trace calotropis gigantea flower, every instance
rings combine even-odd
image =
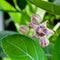
[[[33,37],[38,37],[39,39],[39,41],[40,45],[44,47],[49,45],[49,40],[47,38],[48,33],[49,34],[53,34],[54,32],[50,29],[48,28],[46,24],[47,24],[48,20],[44,21],[46,22],[40,23],[41,21],[40,17],[38,16],[40,15],[34,14],[31,16],[31,21],[29,25],[31,27],[35,30],[34,31]]]
[[[45,21],[45,22],[38,24],[34,24],[32,21],[32,19],[29,25],[34,29],[34,33],[33,37],[37,37],[41,40],[39,40],[40,45],[42,45],[44,47],[49,45],[49,41],[46,36],[49,34],[53,34],[54,32],[50,29],[48,28],[46,24],[47,24],[48,20]],[[40,18],[39,19],[41,22]],[[38,21],[37,19],[36,21]],[[32,17],[33,19],[33,16]]]

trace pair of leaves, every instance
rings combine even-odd
[[[25,9],[26,11],[22,11],[21,9],[20,11],[17,11],[18,9],[17,8],[15,9],[11,4],[8,3],[7,1],[4,0],[0,0],[0,5],[2,7],[2,11],[8,12],[11,18],[12,18],[13,22],[18,23],[18,24],[21,24],[23,23],[26,24],[26,22],[29,22],[30,20],[28,13],[26,12],[28,10],[28,11],[31,12],[29,11],[32,8],[32,5],[31,8],[30,8],[30,6],[27,7],[30,8],[30,9],[27,9],[27,10]],[[16,1],[14,0],[15,5],[16,5]],[[19,2],[19,0],[17,0],[17,2]],[[20,3],[19,3],[20,4]],[[16,7],[16,6],[15,7]],[[22,9],[23,9],[23,8]],[[35,9],[35,8],[34,8]],[[17,9],[17,10],[16,9]],[[23,20],[23,21],[22,21]]]
[[[4,52],[6,53],[7,57],[9,57],[13,60],[47,60],[47,59],[44,52],[38,43],[36,43],[36,41],[30,37],[20,34],[12,32],[5,32],[5,36],[4,33],[3,35],[1,31],[2,38],[1,36],[2,42],[2,47]],[[7,33],[7,34],[6,35],[6,33]]]

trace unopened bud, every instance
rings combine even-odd
[[[39,41],[41,46],[44,47],[48,46],[49,44],[49,40],[44,36],[45,37],[40,37],[40,40]]]
[[[39,24],[41,20],[40,16],[37,14],[33,14],[31,17],[31,22],[35,24]]]
[[[28,33],[29,29],[28,26],[22,25],[20,25],[20,31],[25,34]]]

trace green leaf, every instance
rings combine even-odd
[[[1,46],[1,41],[3,37],[14,34],[16,34],[16,32],[10,31],[1,31],[0,34],[0,44]]]
[[[47,60],[47,59],[44,52],[40,46],[40,45],[35,42],[35,40],[30,37],[24,35],[18,34],[12,34],[14,35],[9,35],[6,37],[2,39],[2,46],[4,51],[7,55],[9,57],[13,59],[11,60]]]
[[[47,0],[50,2],[54,2],[56,0]]]
[[[53,55],[52,60],[60,60],[60,35],[59,35],[56,40],[55,45],[53,51]]]
[[[54,45],[54,44],[50,42],[49,46],[45,47],[44,50],[48,59],[49,60],[51,60],[52,56],[52,52]]]
[[[26,0],[16,0],[17,4],[18,5],[20,9],[24,9],[27,3]]]
[[[0,57],[6,57],[6,56],[2,49],[1,45],[2,41],[1,41],[3,37],[14,34],[16,34],[16,32],[8,31],[1,31],[0,34]]]
[[[30,22],[30,18],[29,15],[25,12],[27,11],[23,11],[20,23],[20,24],[24,25],[22,24],[28,24]]]
[[[8,12],[10,16],[15,23],[19,23],[20,21],[20,16],[22,15],[16,12],[12,12],[17,10],[14,8],[14,7],[4,0],[1,0],[0,3],[1,8],[2,6],[3,11],[4,11]]]
[[[60,15],[60,5],[53,4],[53,3],[40,0],[29,0],[29,1],[38,7],[39,7],[53,14],[55,14]]]
[[[3,60],[12,60],[9,58],[3,58]]]
[[[1,31],[0,34],[0,39],[1,39],[6,36],[14,34],[16,34],[16,32],[12,31]]]

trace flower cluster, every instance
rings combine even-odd
[[[39,41],[40,45],[44,47],[49,45],[49,40],[47,38],[47,34],[54,34],[54,32],[50,29],[47,27],[48,20],[47,20],[42,23],[41,22],[40,16],[37,14],[33,14],[31,17],[31,23],[30,21],[29,26],[33,28],[34,30],[33,38],[34,37],[38,37],[39,39]],[[20,27],[20,31],[23,33],[27,33],[29,30],[28,26],[21,25]]]

